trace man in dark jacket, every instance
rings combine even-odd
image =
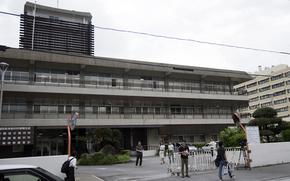
[[[179,148],[179,150],[178,150],[181,155],[181,168],[182,178],[184,178],[184,165],[185,167],[186,173],[186,177],[189,177],[188,172],[188,160],[189,152],[189,148],[185,143],[184,141],[181,146]]]
[[[138,140],[138,145],[136,147],[136,167],[138,165],[138,161],[139,162],[139,166],[143,165],[142,164],[143,150],[144,150],[142,145],[141,144],[140,140],[139,142]],[[140,160],[140,163],[139,161]]]
[[[218,171],[219,170],[218,174],[220,181],[222,181],[223,172],[223,168],[224,166],[228,166],[228,165],[225,149],[222,141],[219,141],[218,146],[219,144],[219,148],[217,150],[217,158],[219,161],[219,167]],[[228,170],[229,177],[232,178],[232,173]]]

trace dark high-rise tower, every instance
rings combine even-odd
[[[92,17],[90,13],[66,10],[44,6],[36,4],[30,2],[26,2],[24,9],[24,13],[21,17],[20,34],[20,47],[26,49],[38,50],[67,52],[91,55],[93,55],[94,51],[94,30],[93,26],[91,22]]]

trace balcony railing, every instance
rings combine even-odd
[[[168,83],[169,85],[165,86],[164,81],[143,81],[131,79],[124,83],[122,79],[109,78],[105,78],[108,80],[81,80],[79,75],[50,75],[43,74],[39,75],[37,73],[35,77],[28,77],[28,72],[17,73],[20,75],[14,76],[10,75],[12,74],[5,75],[5,84],[15,84],[30,85],[45,86],[68,87],[76,87],[98,89],[119,89],[128,90],[149,91],[172,92],[196,93],[209,94],[217,94],[230,95],[234,93],[230,89],[228,85],[222,84],[212,84],[206,83],[201,85],[194,82],[190,83],[186,83],[170,81]],[[102,79],[97,77],[96,77],[96,79]]]
[[[80,118],[78,119],[231,119],[231,114],[218,114],[214,113],[194,114],[196,113],[190,114],[186,114],[182,113],[178,114],[137,114],[130,113],[124,114],[102,114],[84,113],[80,113]],[[67,119],[67,118],[69,114],[61,113],[32,113],[22,112],[18,111],[20,112],[3,112],[2,115],[2,119]]]

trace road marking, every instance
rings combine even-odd
[[[104,181],[104,180],[94,175],[90,175],[95,178],[99,181]]]

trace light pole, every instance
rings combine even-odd
[[[2,111],[2,105],[3,91],[4,77],[7,69],[8,69],[9,66],[10,65],[4,62],[0,62],[1,79],[1,88],[0,103],[0,119],[1,121]]]

